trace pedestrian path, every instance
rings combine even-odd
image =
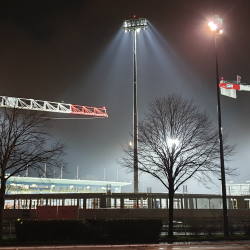
[[[0,250],[94,250],[92,249],[99,250],[155,250],[173,250],[182,249],[189,250],[193,249],[202,250],[207,250],[211,249],[218,250],[237,250],[250,249],[250,241],[244,241],[240,242],[221,242],[191,243],[159,244],[145,244],[135,245],[82,245],[60,246],[26,246],[4,247],[0,247]]]

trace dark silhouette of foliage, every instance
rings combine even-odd
[[[0,114],[0,163],[1,179],[0,202],[0,237],[2,237],[2,225],[3,221],[4,199],[6,188],[6,183],[9,178],[24,172],[28,167],[30,172],[34,172],[40,177],[44,172],[44,167],[47,163],[46,173],[48,177],[54,167],[60,167],[62,163],[62,158],[65,153],[66,146],[62,143],[58,142],[51,144],[52,137],[49,132],[50,128],[49,118],[45,118],[41,112],[33,112],[23,109],[11,108],[9,109],[5,108]]]

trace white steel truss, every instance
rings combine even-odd
[[[91,116],[108,117],[105,107],[101,108],[90,107],[84,106],[74,105],[70,104],[53,102],[38,100],[21,98],[2,96],[0,96],[0,107],[15,108],[26,109],[42,111],[54,112],[58,113],[75,114]]]

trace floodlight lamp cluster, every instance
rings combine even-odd
[[[223,30],[218,28],[218,25],[214,22],[210,21],[209,23],[208,21],[208,25],[212,31],[214,31],[218,34],[222,34],[223,32]]]
[[[146,30],[147,28],[147,19],[145,18],[141,18],[137,19],[125,20],[123,23],[123,29],[125,32],[130,31],[135,31]]]

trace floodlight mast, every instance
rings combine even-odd
[[[133,165],[134,171],[134,193],[138,193],[139,189],[138,176],[138,119],[137,98],[137,65],[136,44],[136,33],[142,30],[146,30],[147,28],[147,19],[145,18],[141,18],[137,19],[125,20],[123,23],[123,30],[126,32],[130,31],[134,32],[133,41],[133,92],[134,96],[133,103],[133,134],[134,142],[133,146],[134,152],[134,167]]]

